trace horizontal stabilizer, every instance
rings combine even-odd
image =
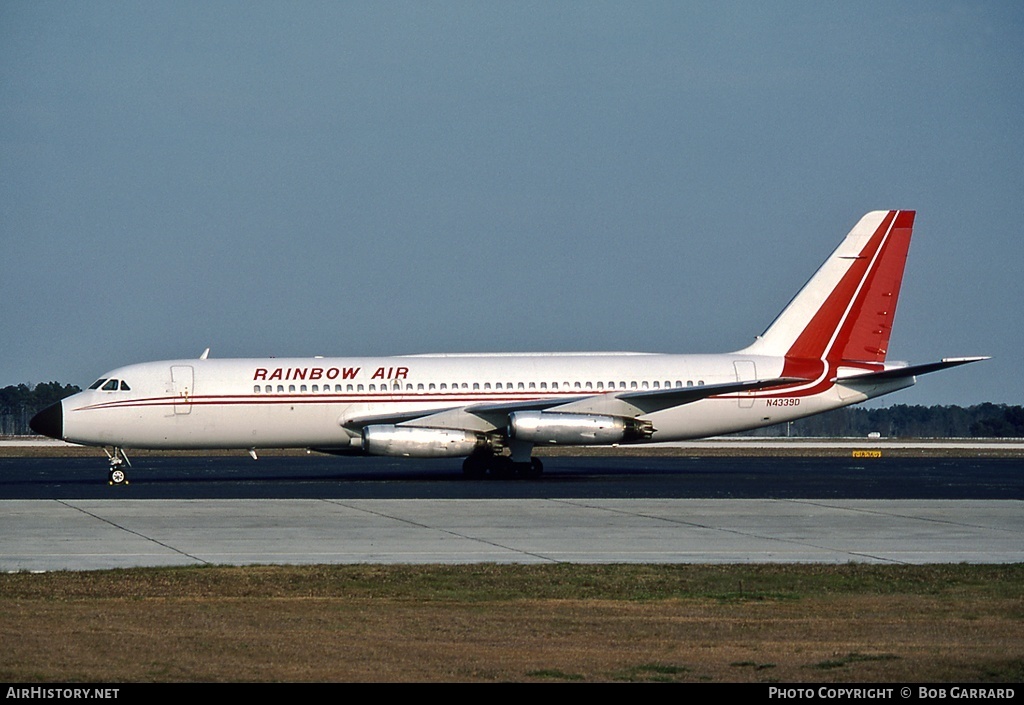
[[[974,362],[991,359],[985,356],[974,357],[943,358],[941,361],[895,368],[874,372],[867,372],[859,374],[840,375],[832,380],[846,384],[855,383],[872,383],[921,375]]]

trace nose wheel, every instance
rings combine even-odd
[[[111,452],[104,449],[108,457],[108,485],[125,485],[129,483],[126,473],[126,469],[130,466],[130,462],[124,450],[118,447],[114,447]]]

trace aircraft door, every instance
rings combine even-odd
[[[182,365],[171,366],[171,389],[174,400],[174,413],[178,415],[190,414],[194,395],[194,375],[192,366]]]
[[[755,362],[748,360],[734,361],[734,367],[736,375],[736,382],[742,382],[754,381],[757,379]],[[752,408],[754,404],[753,391],[741,392],[738,399],[738,404],[740,408]]]

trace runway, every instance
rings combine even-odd
[[[4,459],[0,467],[0,545],[0,570],[86,570],[123,567],[221,564],[657,562],[662,563],[1007,563],[1024,561],[1024,507],[1020,461],[919,459],[885,462],[841,459],[659,458],[653,459],[551,458],[548,477],[540,481],[467,482],[445,465],[389,461],[359,465],[331,458],[280,458],[271,463],[236,465],[232,458],[152,459],[136,472],[129,488],[109,488],[102,481],[102,463],[89,459]]]
[[[116,567],[221,564],[391,563],[552,563],[759,563],[1004,563],[1024,561],[1024,507],[1020,501],[860,500],[525,499],[508,500],[9,500],[0,505],[0,567],[4,570],[87,570]]]

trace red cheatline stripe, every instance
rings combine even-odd
[[[555,400],[562,398],[586,396],[578,392],[567,391],[539,395],[533,394],[492,396],[474,395],[443,396],[438,394],[406,395],[396,398],[390,395],[307,395],[254,395],[250,396],[238,395],[183,397],[165,397],[114,401],[77,408],[73,411],[100,409],[184,405],[204,405],[208,406],[229,405],[331,404],[350,403],[410,404],[420,402],[457,403],[464,405],[479,403],[492,403]]]

